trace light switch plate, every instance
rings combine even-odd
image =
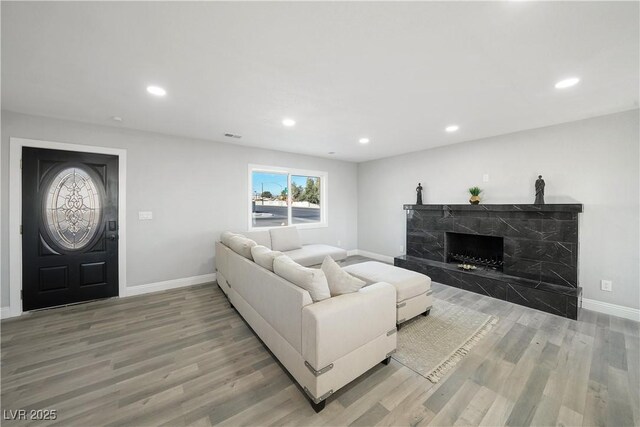
[[[489,182],[489,174],[483,174],[483,182]]]
[[[153,215],[151,211],[139,211],[139,220],[151,220],[153,219]]]
[[[612,290],[612,281],[608,280],[601,280],[601,290],[611,292]]]

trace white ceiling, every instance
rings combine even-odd
[[[639,2],[510,2],[309,3],[103,2],[2,2],[2,107],[13,111],[321,156],[361,161],[636,108],[639,89]],[[554,88],[555,81],[574,75],[583,79],[578,86],[561,91]],[[165,98],[154,98],[144,91],[148,84],[158,84],[169,92]],[[285,115],[298,121],[294,128],[284,128],[280,122]],[[450,135],[443,128],[455,122],[461,129]],[[240,140],[223,137],[226,131],[244,136]],[[370,137],[369,145],[358,144],[359,137]],[[110,116],[122,116],[123,123],[112,122]]]

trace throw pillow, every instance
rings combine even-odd
[[[254,241],[245,237],[240,235],[236,235],[229,239],[229,247],[235,252],[243,256],[248,259],[252,260],[251,248],[257,245]]]
[[[271,246],[272,250],[283,251],[288,251],[302,248],[299,237],[298,231],[295,226],[290,226],[286,227],[279,227],[270,230],[271,240]]]
[[[327,280],[323,271],[319,269],[315,269],[304,267],[298,264],[289,257],[285,255],[276,257],[273,263],[274,273],[299,287],[308,291],[313,301],[316,302],[329,298],[331,296]]]
[[[273,265],[274,259],[283,254],[278,251],[273,251],[266,247],[261,245],[258,245],[251,248],[251,252],[253,259],[257,264],[266,269],[273,272]]]
[[[330,290],[331,296],[335,296],[355,292],[356,292],[367,284],[362,280],[353,276],[342,269],[330,256],[326,256],[322,264],[321,269],[325,274],[328,284]]]
[[[244,236],[253,240],[259,245],[261,245],[271,249],[271,239],[269,230],[260,230],[256,231],[250,231],[245,233]]]
[[[228,231],[224,231],[226,232],[221,233],[220,241],[225,245],[230,248],[230,239],[235,236],[242,236],[239,234]]]

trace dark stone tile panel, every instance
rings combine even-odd
[[[433,242],[438,242],[442,244],[444,243],[445,232],[430,231],[422,230],[420,231],[413,231],[407,233],[407,241]]]
[[[542,219],[549,220],[559,220],[574,221],[578,221],[578,213],[572,212],[542,212]]]
[[[489,211],[475,211],[457,210],[459,211],[447,210],[447,215],[454,217],[460,218],[465,217],[488,218],[493,217],[494,213]]]
[[[504,218],[500,216],[495,218],[495,234],[500,236],[534,240],[542,240],[542,219],[526,219]]]
[[[444,230],[447,231],[453,231],[459,233],[486,235],[496,235],[495,218],[463,217],[455,217],[453,230]]]
[[[547,262],[542,262],[540,273],[540,281],[552,283],[565,286],[577,287],[577,270],[575,267],[569,266],[563,264]]]
[[[413,232],[407,233],[407,254],[413,256],[421,258],[432,259],[438,261],[444,261],[444,232],[431,232],[423,231],[421,232]]]
[[[531,211],[532,212],[524,211],[526,212],[518,211],[498,211],[494,212],[491,212],[491,215],[496,218],[513,219],[536,220],[540,220],[544,219],[545,215],[543,212],[539,212]]]
[[[502,300],[506,300],[506,284],[495,280],[480,277],[469,273],[461,272],[462,275],[468,274],[466,281],[469,285],[468,290]]]
[[[414,210],[410,212],[413,212],[418,213],[424,217],[442,217],[446,215],[447,211],[440,209],[438,210]]]
[[[549,220],[542,221],[542,239],[546,241],[554,241],[561,242],[578,243],[578,221]]]
[[[542,262],[538,261],[510,257],[505,255],[504,260],[503,273],[509,275],[530,279],[536,281],[540,281],[541,273],[541,268]]]
[[[444,261],[444,249],[440,249],[426,246],[418,243],[408,243],[407,246],[407,254],[412,256],[438,261]]]
[[[567,316],[567,297],[564,295],[553,294],[535,289],[527,288],[512,284],[507,284],[507,301],[533,308],[565,317]]]
[[[454,217],[444,216],[437,217],[433,216],[434,217],[424,217],[422,221],[422,226],[424,230],[429,231],[454,231]]]
[[[555,242],[513,238],[504,237],[504,251],[505,257],[528,259],[559,263],[569,266],[576,266],[577,258],[576,254],[577,248],[577,244],[569,243]]]
[[[424,229],[422,221],[422,217],[421,217],[417,215],[412,215],[411,217],[407,217],[407,221],[406,226],[407,232],[413,232],[420,231]]]
[[[533,211],[529,212],[525,211],[499,211],[497,212],[492,212],[493,215],[508,219],[530,219],[553,220],[577,220],[577,213],[569,212],[547,212]]]

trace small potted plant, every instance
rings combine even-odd
[[[479,187],[475,186],[468,189],[471,196],[469,200],[470,203],[476,205],[480,203],[480,199],[479,195],[482,191]]]

